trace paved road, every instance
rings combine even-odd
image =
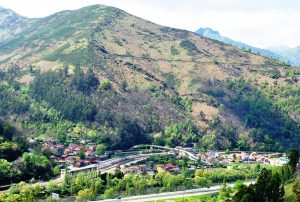
[[[108,172],[112,171],[119,167],[123,165],[129,165],[137,162],[149,158],[147,157],[156,156],[165,155],[168,153],[164,152],[160,152],[162,153],[152,153],[146,154],[134,155],[129,157],[128,156],[126,160],[122,160],[125,158],[121,158],[117,160],[117,161],[112,164],[102,166],[100,169],[98,169],[101,173]]]
[[[119,166],[128,164],[136,162],[147,158],[153,156],[164,155],[168,154],[165,152],[162,152],[158,153],[152,153],[142,154],[132,155],[124,157],[115,158],[106,160],[101,162],[97,164],[93,164],[86,166],[82,167],[78,167],[70,166],[67,168],[69,169],[68,172],[71,173],[82,172],[90,170],[97,170],[101,172],[105,172],[108,170],[110,170],[119,167]]]
[[[188,156],[191,160],[197,160],[200,158],[193,153],[184,149],[174,148],[167,147],[163,146],[153,145],[137,145],[132,148],[135,148],[148,147],[153,148],[165,150],[169,151],[178,152]]]
[[[156,194],[143,195],[128,197],[120,199],[115,199],[101,200],[97,202],[140,202],[151,201],[167,199],[174,198],[178,198],[190,196],[195,196],[202,195],[206,194],[217,193],[220,191],[221,185],[216,185],[209,188],[202,188],[187,190],[184,191],[168,192]],[[244,183],[247,185],[249,185],[251,183],[255,182],[253,181],[248,181]],[[233,183],[227,183],[229,184],[227,185],[232,187],[235,184]]]

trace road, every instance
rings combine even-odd
[[[128,197],[120,199],[116,199],[100,200],[97,202],[140,202],[151,201],[167,199],[174,198],[178,198],[191,196],[195,196],[207,194],[217,193],[220,191],[221,185],[216,185],[209,188],[202,188],[186,190],[184,191],[168,192],[156,194],[143,195]],[[248,185],[254,182],[254,179],[250,181],[244,182],[244,184]],[[228,186],[233,187],[234,183],[227,183]]]
[[[184,149],[174,148],[167,147],[163,146],[153,145],[137,145],[132,148],[135,148],[148,147],[153,148],[165,150],[169,151],[178,152],[183,154],[187,156],[192,160],[197,160],[200,158],[193,153]]]
[[[162,152],[160,153],[151,153],[145,154],[131,155],[126,157],[120,158],[108,159],[110,160],[103,161],[98,164],[94,164],[82,167],[77,168],[79,167],[70,166],[68,167],[68,171],[69,173],[73,173],[82,172],[90,170],[97,170],[101,172],[106,172],[104,171],[110,170],[117,167],[121,165],[127,164],[131,162],[134,162],[138,160],[146,159],[147,157],[161,155],[165,155],[168,153],[166,152]],[[155,148],[156,149],[161,149],[167,151],[179,152],[187,156],[192,160],[197,160],[200,158],[193,153],[188,151],[184,149],[172,148],[154,145],[137,145],[132,148],[150,147],[151,149]]]
[[[168,153],[164,152],[160,152],[162,153],[155,153],[141,154],[126,156],[127,157],[109,159],[101,162],[97,164],[92,164],[87,166],[81,167],[68,166],[68,172],[71,173],[82,172],[92,170],[96,170],[100,172],[106,172],[116,168],[122,165],[125,165],[133,163],[147,158],[153,156],[165,155]]]

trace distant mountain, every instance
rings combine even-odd
[[[201,28],[196,31],[196,33],[199,35],[212,39],[217,40],[236,47],[250,51],[253,53],[259,54],[267,57],[271,57],[279,59],[286,62],[288,61],[283,57],[280,55],[269,50],[259,48],[251,46],[241,42],[237,41],[235,41],[227,37],[222,36],[219,32],[214,30],[210,28]]]
[[[10,38],[16,34],[23,30],[23,28],[28,24],[25,24],[32,20],[30,20],[24,17],[19,15],[11,10],[0,6],[0,41],[2,41],[6,40]]]
[[[269,48],[271,51],[285,58],[289,61],[289,63],[293,65],[300,66],[300,46],[298,46],[293,48],[285,47],[273,47]]]

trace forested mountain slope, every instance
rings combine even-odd
[[[150,142],[170,146],[195,144],[199,147],[206,149],[239,149],[282,150],[294,146],[299,147],[300,93],[299,81],[300,73],[298,69],[284,65],[279,61],[250,53],[214,40],[199,36],[191,32],[160,26],[129,14],[119,9],[99,5],[95,5],[72,11],[63,11],[41,19],[27,19],[28,23],[20,32],[0,43],[0,75],[1,83],[0,110],[1,116],[9,120],[30,136],[36,136],[43,139],[54,137],[64,144],[77,139],[83,139],[105,144],[110,148],[127,148],[135,144]]]

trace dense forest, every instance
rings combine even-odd
[[[136,86],[127,88],[120,91],[113,87],[113,83],[106,79],[100,81],[92,68],[82,68],[78,66],[71,70],[67,66],[57,70],[42,73],[38,71],[34,72],[35,78],[28,87],[12,81],[7,84],[1,84],[0,100],[1,104],[0,112],[1,116],[17,120],[18,126],[26,133],[30,133],[32,137],[44,140],[50,137],[55,139],[59,142],[67,145],[75,138],[91,140],[97,144],[105,144],[108,149],[127,149],[137,144],[152,143],[174,147],[179,145],[186,146],[195,143],[201,149],[229,149],[248,150],[252,148],[267,151],[284,151],[286,147],[297,147],[298,135],[300,129],[299,122],[295,119],[288,115],[293,109],[296,113],[299,107],[297,102],[299,89],[288,85],[282,86],[270,86],[266,84],[264,88],[255,87],[253,82],[242,77],[228,82],[225,86],[221,84],[208,86],[205,91],[208,95],[213,95],[212,102],[219,106],[222,115],[224,107],[242,120],[243,127],[248,129],[245,135],[238,134],[242,132],[236,125],[225,125],[218,116],[213,120],[208,122],[209,128],[205,130],[199,129],[189,114],[191,109],[192,100],[175,95],[169,95],[162,89],[152,86],[145,90],[141,89]],[[200,119],[205,120],[205,116],[200,115]],[[5,75],[15,76],[10,72]],[[277,100],[271,99],[276,96]],[[224,141],[223,137],[229,140]]]
[[[54,162],[49,161],[48,157],[44,156],[42,152],[36,152],[32,154],[27,153],[28,151],[28,144],[23,136],[14,128],[8,124],[0,120],[0,185],[4,185],[9,184],[13,182],[26,181],[33,179],[48,179],[53,176],[53,168]]]
[[[246,127],[250,128],[251,136],[255,142],[263,142],[257,147],[266,150],[282,150],[285,145],[293,145],[292,140],[299,139],[298,135],[300,128],[300,123],[288,115],[289,111],[284,109],[276,104],[284,99],[272,100],[273,95],[268,92],[268,86],[263,89],[256,88],[253,82],[240,78],[227,83],[227,88],[230,92],[229,95],[229,99],[224,101],[225,105],[235,113],[239,117],[242,119]],[[287,88],[285,92],[288,94],[296,91],[292,88]],[[290,103],[290,107],[297,107],[298,103]],[[269,88],[277,89],[283,88],[274,86]],[[248,149],[246,145],[243,145],[244,149]],[[298,147],[295,143],[293,147]]]

